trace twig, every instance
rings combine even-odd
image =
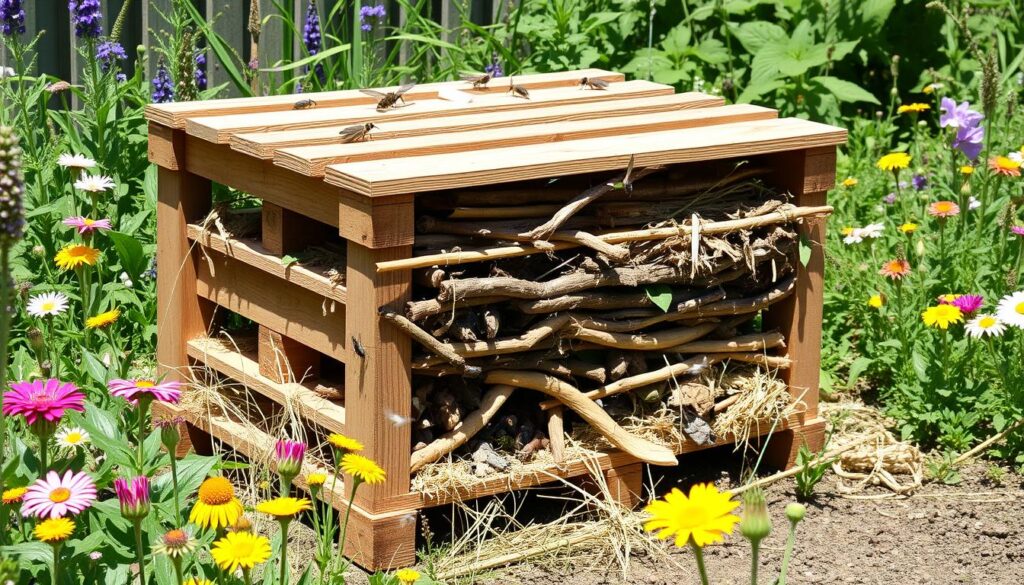
[[[451,431],[436,439],[424,448],[414,452],[411,459],[411,471],[416,472],[426,465],[438,460],[461,446],[483,429],[515,390],[514,386],[502,385],[494,385],[481,399],[479,409],[468,415]]]
[[[959,456],[953,461],[953,465],[958,465],[974,457],[983,452],[996,443],[1003,439],[1015,430],[1024,425],[1024,417],[1009,427],[987,439],[975,447]]]
[[[466,377],[478,377],[482,372],[479,367],[468,365],[463,357],[451,350],[451,346],[443,343],[405,317],[394,312],[385,310],[381,312],[381,316],[392,323],[433,352],[461,370]]]

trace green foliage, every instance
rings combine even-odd
[[[798,451],[795,464],[799,470],[794,477],[796,485],[796,495],[801,502],[812,498],[816,486],[822,479],[833,461],[820,458],[820,453],[814,453],[805,445],[801,445]]]

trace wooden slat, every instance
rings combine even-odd
[[[386,131],[388,121],[419,119],[469,112],[492,112],[534,108],[554,105],[672,94],[671,86],[638,80],[611,84],[605,91],[586,91],[568,87],[534,90],[529,100],[506,95],[505,91],[496,91],[476,98],[469,104],[436,99],[413,102],[408,106],[379,113],[372,104],[304,110],[293,110],[264,113],[229,115],[187,119],[186,130],[189,134],[211,142],[225,144],[234,134],[322,127],[342,127],[365,122],[379,123]]]
[[[228,112],[234,114],[290,111],[299,98],[294,95],[280,95],[255,98],[239,98],[163,104],[152,104],[146,107],[146,119],[174,128],[183,129],[187,119],[223,115]],[[623,74],[597,69],[526,75],[515,78],[518,84],[533,89],[575,86],[581,77],[595,77],[610,82],[624,81]],[[440,89],[453,88],[479,94],[505,92],[507,88],[496,80],[488,89],[474,90],[466,83],[461,80],[419,84],[406,94],[410,101],[436,98]],[[341,90],[337,91],[302,94],[317,101],[318,108],[375,103],[373,99],[356,90]]]
[[[576,104],[488,113],[472,113],[440,117],[391,122],[373,132],[372,141],[378,141],[442,133],[450,133],[513,127],[523,124],[551,123],[700,108],[718,107],[724,104],[723,98],[695,92],[621,100],[585,102]],[[258,158],[271,159],[279,148],[338,144],[338,130],[334,126],[301,130],[239,134],[232,137],[231,144],[233,149]]]
[[[338,305],[332,313],[330,305],[323,297],[304,288],[278,279],[267,278],[263,271],[208,249],[195,261],[198,266],[196,290],[198,295],[242,316],[256,322],[344,363],[348,361],[345,338],[345,307]]]
[[[346,287],[332,283],[329,278],[320,273],[300,265],[285,266],[279,257],[271,254],[255,240],[226,239],[218,234],[207,231],[197,224],[188,224],[188,237],[205,247],[252,266],[266,273],[311,291],[325,298],[342,304],[346,303]]]
[[[423,156],[535,144],[543,144],[610,136],[618,137],[635,134],[777,118],[776,110],[745,104],[740,104],[707,109],[661,112],[640,115],[593,119],[556,123],[530,124],[507,128],[413,137],[393,140],[280,149],[274,159],[276,165],[309,176],[323,176],[328,165],[373,160]],[[495,155],[502,156],[499,150]]]
[[[343,406],[319,396],[311,389],[301,383],[277,383],[261,375],[258,370],[258,364],[253,354],[228,350],[220,340],[203,337],[188,341],[188,355],[223,375],[236,381],[281,405],[290,405],[305,420],[320,426],[331,432],[344,433],[345,411]]]
[[[842,144],[846,139],[846,130],[799,119],[776,119],[720,125],[711,129],[697,128],[515,147],[477,153],[444,154],[418,157],[397,163],[393,160],[368,161],[329,166],[325,178],[325,182],[372,197],[400,193],[415,193],[541,178],[624,169],[633,155],[638,167],[720,159]]]

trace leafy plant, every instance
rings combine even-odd
[[[799,449],[796,458],[795,465],[799,470],[794,477],[797,497],[801,502],[812,498],[815,488],[823,478],[832,462],[821,458],[821,453],[814,453],[804,443]]]

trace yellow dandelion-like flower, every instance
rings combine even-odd
[[[230,532],[214,543],[211,549],[211,555],[219,567],[225,571],[232,572],[242,569],[246,571],[250,570],[256,565],[266,562],[271,554],[270,542],[267,538],[246,532]]]
[[[842,186],[849,188],[856,186],[859,182],[857,178],[852,177],[848,177],[842,181]]]
[[[891,153],[883,156],[877,161],[876,166],[880,169],[886,171],[894,172],[908,167],[911,161],[911,156],[906,153],[898,153]]]
[[[922,318],[925,324],[930,327],[935,327],[944,330],[948,329],[951,324],[960,322],[964,319],[961,309],[953,305],[947,304],[939,304],[939,305],[928,307],[922,314]]]
[[[386,473],[377,463],[370,459],[360,455],[349,453],[344,456],[341,461],[341,469],[346,473],[351,475],[358,481],[367,483],[372,485],[383,482],[386,478]]]
[[[401,585],[412,585],[420,578],[421,574],[416,570],[409,568],[406,568],[399,570],[395,573],[395,577],[397,578]]]
[[[279,520],[290,519],[294,518],[301,512],[310,510],[312,507],[311,500],[304,498],[284,497],[280,497],[272,500],[265,501],[260,503],[255,507],[257,511],[274,517]]]
[[[311,487],[318,486],[322,486],[326,482],[327,478],[326,474],[322,473],[311,473],[306,476],[306,481],[307,485]]]
[[[15,503],[21,502],[22,499],[27,492],[27,487],[15,487],[3,491],[1,499],[3,504],[8,505]]]
[[[899,228],[900,231],[905,234],[911,234],[915,232],[918,228],[918,224],[910,222],[902,224]]]
[[[242,504],[235,495],[234,488],[230,481],[222,477],[213,477],[205,480],[201,485],[198,492],[198,498],[190,514],[189,521],[201,527],[211,529],[226,528],[233,525],[242,515],[244,511]]]
[[[62,517],[45,519],[37,524],[33,532],[37,540],[50,544],[58,544],[68,539],[73,533],[75,529],[75,523],[70,519]]]
[[[345,453],[356,452],[362,451],[364,448],[363,444],[357,440],[338,433],[334,433],[329,435],[327,439],[328,443],[336,449]]]
[[[63,247],[55,256],[54,260],[58,268],[65,270],[70,270],[78,268],[84,265],[92,266],[96,264],[100,255],[100,251],[87,245],[78,244],[74,244]]]
[[[85,324],[86,328],[91,329],[101,329],[113,324],[117,321],[121,314],[120,310],[115,308],[109,311],[87,318]]]
[[[930,110],[930,105],[925,103],[913,103],[909,104],[906,104],[899,106],[897,111],[899,114],[910,113],[918,113]]]
[[[719,492],[712,484],[697,484],[692,487],[688,496],[676,487],[662,499],[651,503],[644,509],[651,516],[644,524],[644,529],[649,532],[657,532],[657,538],[664,540],[674,537],[674,542],[677,547],[686,546],[691,540],[698,548],[724,540],[724,534],[731,534],[734,527],[741,518],[731,513],[739,506],[739,502],[732,500],[732,494]]]
[[[869,306],[875,309],[879,309],[883,306],[885,301],[883,295],[879,294],[875,294],[870,296],[867,302],[868,306]]]
[[[216,585],[211,581],[206,579],[196,578],[188,578],[182,585]]]
[[[944,84],[936,82],[935,83],[931,83],[925,86],[922,91],[926,94],[931,94],[940,89],[944,87]]]
[[[970,175],[974,173],[975,168],[969,165],[965,165],[960,167],[960,173],[964,175]]]
[[[848,236],[852,234],[855,228],[848,226],[845,227],[841,228],[840,233],[844,236]]]

